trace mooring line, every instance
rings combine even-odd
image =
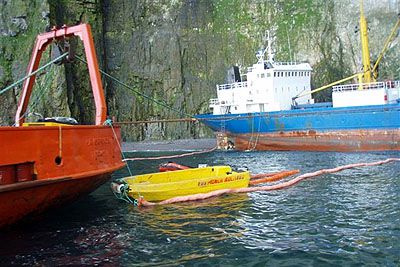
[[[122,161],[135,161],[148,160],[152,160],[167,159],[184,157],[189,156],[200,154],[207,153],[211,152],[217,149],[217,147],[214,147],[214,148],[206,150],[193,152],[189,153],[180,154],[176,155],[167,156],[153,157],[144,157],[130,158],[126,158]]]
[[[52,64],[67,56],[68,54],[68,52],[65,53],[55,58],[44,65],[40,67],[36,70],[30,73],[24,77],[18,80],[0,91],[0,95],[6,92],[16,86],[23,82],[30,77],[35,75],[40,72],[44,69],[48,67]]]

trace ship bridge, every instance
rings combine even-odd
[[[311,73],[312,69],[309,63],[289,62],[275,62],[272,46],[272,37],[267,32],[267,48],[258,51],[256,55],[258,61],[246,70],[248,71],[242,76],[246,76],[246,82],[241,77],[232,83],[217,85],[217,99],[210,99],[210,107],[213,111],[213,115],[227,114],[232,113],[232,114],[275,111],[286,110],[290,110],[292,106],[292,98],[301,93],[311,92]],[[301,99],[298,104],[310,104],[314,102],[309,93],[308,96]],[[265,60],[265,54],[267,54],[267,58]]]
[[[253,112],[260,112],[286,110],[291,109],[292,101],[292,97],[304,92],[311,91],[310,85],[312,68],[309,63],[287,62],[275,62],[267,60],[259,61],[249,68],[245,76],[247,76],[247,81],[217,85],[217,99],[210,99],[210,105],[215,115],[232,113],[233,114]],[[310,95],[302,99],[300,104],[313,103]]]

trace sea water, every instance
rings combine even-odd
[[[110,191],[110,181],[91,194],[65,207],[45,214],[31,222],[0,231],[0,266],[44,266],[67,265],[112,266],[358,266],[400,266],[400,162],[393,162],[384,165],[352,169],[308,179],[292,187],[283,190],[222,196],[197,202],[184,203],[148,208],[138,208],[128,203],[117,200]],[[209,153],[173,160],[184,165],[195,166],[199,164],[218,165],[226,164],[235,167],[246,167],[254,173],[273,172],[292,169],[300,169],[302,173],[354,163],[378,161],[391,157],[400,157],[400,152],[343,153],[295,152],[242,152],[231,151]],[[133,174],[156,172],[158,164],[168,160],[130,162],[129,166]],[[170,155],[179,152],[159,153],[128,153],[127,157]],[[115,173],[113,179],[129,175],[127,169]]]

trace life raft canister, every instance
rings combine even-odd
[[[159,170],[160,172],[173,171],[180,170],[189,169],[190,167],[178,164],[174,162],[169,162],[167,163],[163,163],[159,165]]]

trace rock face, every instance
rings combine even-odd
[[[241,0],[181,0],[159,1],[127,0],[51,0],[45,1],[0,0],[0,88],[4,88],[24,75],[35,36],[51,25],[72,25],[82,22],[91,23],[100,67],[116,79],[112,79],[102,76],[109,112],[118,121],[151,120],[188,117],[208,110],[208,99],[215,96],[215,84],[224,82],[227,70],[234,64],[239,65],[243,71],[256,60],[255,53],[263,45],[263,36],[268,29],[274,32],[276,43],[276,59],[282,61],[298,60],[311,62],[313,69],[313,86],[317,87],[360,71],[361,62],[359,34],[355,32],[359,17],[359,2],[350,0],[330,1],[321,0],[271,1]],[[60,115],[76,117],[82,124],[92,122],[94,115],[93,103],[85,64],[78,61],[59,67],[52,67],[38,79],[39,90],[35,91],[36,103],[30,106],[30,117],[35,112],[45,116]],[[376,59],[397,18],[400,2],[392,0],[366,0],[364,6],[369,25],[371,58]],[[203,136],[211,134],[208,130],[194,122],[125,125],[123,133],[125,140],[172,139]],[[0,124],[12,124],[15,107],[21,85],[0,96]],[[380,66],[381,75],[388,79],[399,79],[398,63],[399,51],[395,41]],[[327,91],[315,96],[318,101],[329,100],[331,92]]]

